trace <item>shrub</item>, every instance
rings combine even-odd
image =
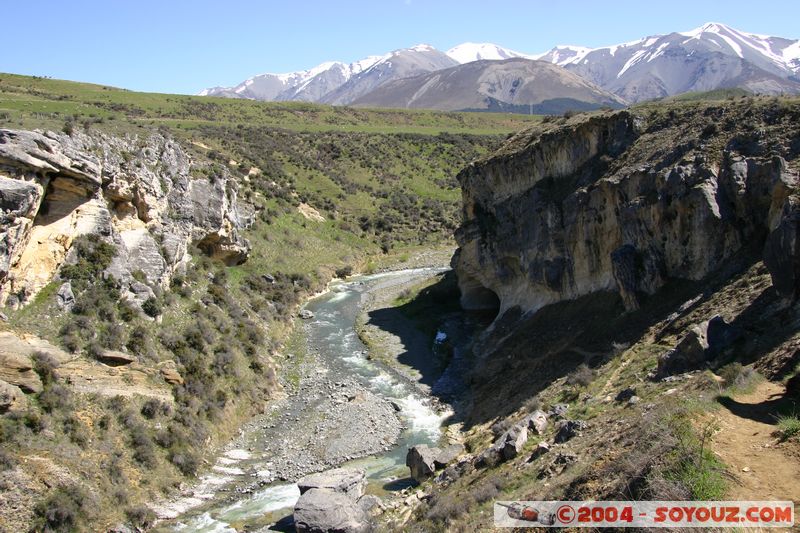
[[[92,358],[96,360],[101,360],[103,356],[105,351],[100,341],[95,339],[91,341],[86,345],[85,350],[87,355]]]
[[[157,416],[162,415],[166,416],[170,413],[171,409],[169,405],[155,398],[151,398],[144,403],[141,409],[141,414],[147,419],[151,420]]]
[[[791,415],[781,416],[778,417],[778,428],[777,432],[781,441],[785,441],[794,436],[800,434],[800,418],[795,414]]]
[[[40,406],[45,412],[50,413],[54,411],[70,409],[71,401],[71,393],[68,389],[58,384],[54,383],[45,387],[39,394],[37,398]]]
[[[738,389],[740,390],[749,388],[758,380],[759,374],[753,368],[744,366],[738,362],[733,362],[719,369],[718,374],[724,381],[726,388]]]
[[[484,482],[477,485],[472,489],[470,490],[470,494],[475,501],[480,504],[495,498],[499,492],[497,487],[495,484],[488,482]]]
[[[35,371],[39,376],[44,386],[49,385],[58,381],[58,376],[55,370],[60,364],[48,354],[41,352],[35,352],[32,357]]]
[[[426,519],[437,522],[445,522],[457,518],[468,511],[469,507],[469,499],[456,494],[454,495],[436,495],[430,502],[430,507],[426,515]]]
[[[566,377],[566,383],[571,386],[577,386],[586,387],[594,380],[594,372],[585,364],[581,364],[572,372]]]
[[[77,238],[73,243],[77,258],[75,264],[67,264],[62,267],[61,272],[62,278],[79,282],[79,286],[84,286],[88,282],[98,279],[100,275],[111,263],[117,252],[116,247],[103,241],[99,235],[92,234]]]
[[[337,278],[345,278],[351,275],[353,271],[353,267],[349,265],[336,269],[335,274]]]
[[[538,396],[534,396],[525,401],[523,406],[524,411],[531,413],[541,408],[541,404],[540,400]]]
[[[65,433],[72,442],[80,446],[84,446],[88,441],[88,429],[85,424],[76,417],[71,415],[64,420],[64,429]]]
[[[17,462],[15,458],[6,451],[0,448],[0,471],[10,470],[16,466]]]
[[[125,514],[128,521],[135,527],[141,530],[146,530],[154,525],[156,518],[156,514],[148,507],[143,505],[126,509]]]
[[[145,314],[153,318],[159,316],[162,312],[162,308],[160,302],[154,297],[149,297],[142,305],[142,309]]]
[[[194,476],[196,473],[199,466],[199,459],[196,454],[180,444],[175,444],[170,450],[168,457],[171,463],[176,466],[181,473],[187,476]]]
[[[133,456],[136,461],[148,467],[152,468],[157,465],[157,459],[153,443],[149,436],[145,427],[137,424],[129,430],[131,439],[130,443],[133,450]]]
[[[35,521],[33,529],[37,531],[52,532],[83,530],[84,521],[90,513],[91,509],[86,493],[78,486],[74,485],[66,487],[60,487],[51,492],[48,497],[36,504],[34,508]]]

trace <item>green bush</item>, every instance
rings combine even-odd
[[[82,488],[76,485],[55,488],[46,498],[35,505],[33,530],[44,532],[68,532],[85,530],[85,521],[94,514],[86,493]]]
[[[142,309],[144,313],[153,318],[159,316],[162,312],[162,307],[158,299],[154,297],[149,297],[142,305]]]
[[[77,258],[75,264],[65,264],[61,270],[61,277],[76,282],[81,289],[89,282],[99,279],[101,274],[111,263],[117,252],[116,247],[103,241],[99,235],[92,234],[77,238],[73,243]]]
[[[778,427],[777,433],[781,441],[787,440],[796,435],[800,434],[800,418],[795,414],[790,415],[783,415],[778,417],[777,425]]]
[[[126,509],[125,514],[127,519],[130,523],[132,525],[138,529],[143,531],[148,529],[153,526],[157,518],[154,512],[148,507],[143,505]]]

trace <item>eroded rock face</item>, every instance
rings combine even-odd
[[[796,301],[800,295],[800,197],[790,197],[784,204],[778,225],[769,235],[766,242],[764,252],[764,261],[770,273],[775,288],[783,297]]]
[[[494,155],[470,165],[458,175],[463,193],[463,222],[456,235],[460,249],[454,260],[465,309],[508,309],[517,306],[523,313],[535,311],[546,305],[600,291],[618,291],[628,309],[637,309],[642,296],[653,294],[670,278],[700,280],[753,240],[763,238],[780,217],[781,207],[797,183],[797,176],[783,157],[766,148],[776,143],[764,136],[745,141],[732,135],[722,151],[713,152],[700,132],[691,131],[690,116],[682,131],[678,119],[674,124],[648,123],[654,117],[623,111],[576,120],[542,133],[519,133]],[[777,152],[789,157],[794,151]]]
[[[118,255],[107,271],[129,288],[135,282],[132,273],[140,271],[146,276],[148,283],[167,286],[175,272],[183,269],[188,259],[187,249],[192,243],[210,255],[231,264],[241,263],[248,257],[249,245],[240,232],[254,222],[251,210],[238,201],[236,183],[223,168],[210,180],[191,177],[190,172],[197,165],[177,142],[156,133],[147,137],[118,138],[98,133],[65,135],[61,133],[21,131],[0,129],[0,304],[23,305],[53,278],[62,264],[70,259],[71,243],[81,234],[98,234],[117,247]],[[141,303],[140,291],[130,290],[129,299]]]

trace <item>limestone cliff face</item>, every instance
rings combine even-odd
[[[526,313],[549,304],[599,291],[618,290],[629,310],[637,307],[641,296],[654,293],[670,278],[700,280],[753,240],[761,240],[779,224],[782,205],[797,185],[796,166],[798,128],[796,124],[797,106],[785,106],[776,110],[746,108],[744,103],[715,106],[687,106],[635,112],[627,111],[573,119],[559,126],[548,125],[537,131],[518,134],[494,155],[472,164],[458,175],[463,191],[463,222],[456,235],[460,249],[453,261],[462,291],[462,305],[470,310],[499,306],[501,313],[516,305]]]
[[[229,263],[238,263],[246,259],[250,247],[239,231],[252,223],[252,214],[238,202],[236,184],[225,171],[212,180],[192,178],[190,171],[195,163],[177,142],[157,134],[146,137],[120,138],[98,133],[65,135],[51,132],[0,130],[0,305],[19,306],[28,301],[56,275],[61,265],[70,259],[71,244],[80,234],[98,234],[117,246],[118,255],[107,271],[130,289],[130,298],[144,300],[152,293],[145,285],[134,280],[132,273],[142,271],[150,283],[166,286],[174,273],[184,267],[188,259],[187,248],[192,245]]]

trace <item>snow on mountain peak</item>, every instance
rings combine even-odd
[[[517,57],[531,58],[531,56],[524,54],[490,43],[478,43],[466,42],[449,49],[446,53],[450,58],[462,64],[480,60],[500,60]]]

